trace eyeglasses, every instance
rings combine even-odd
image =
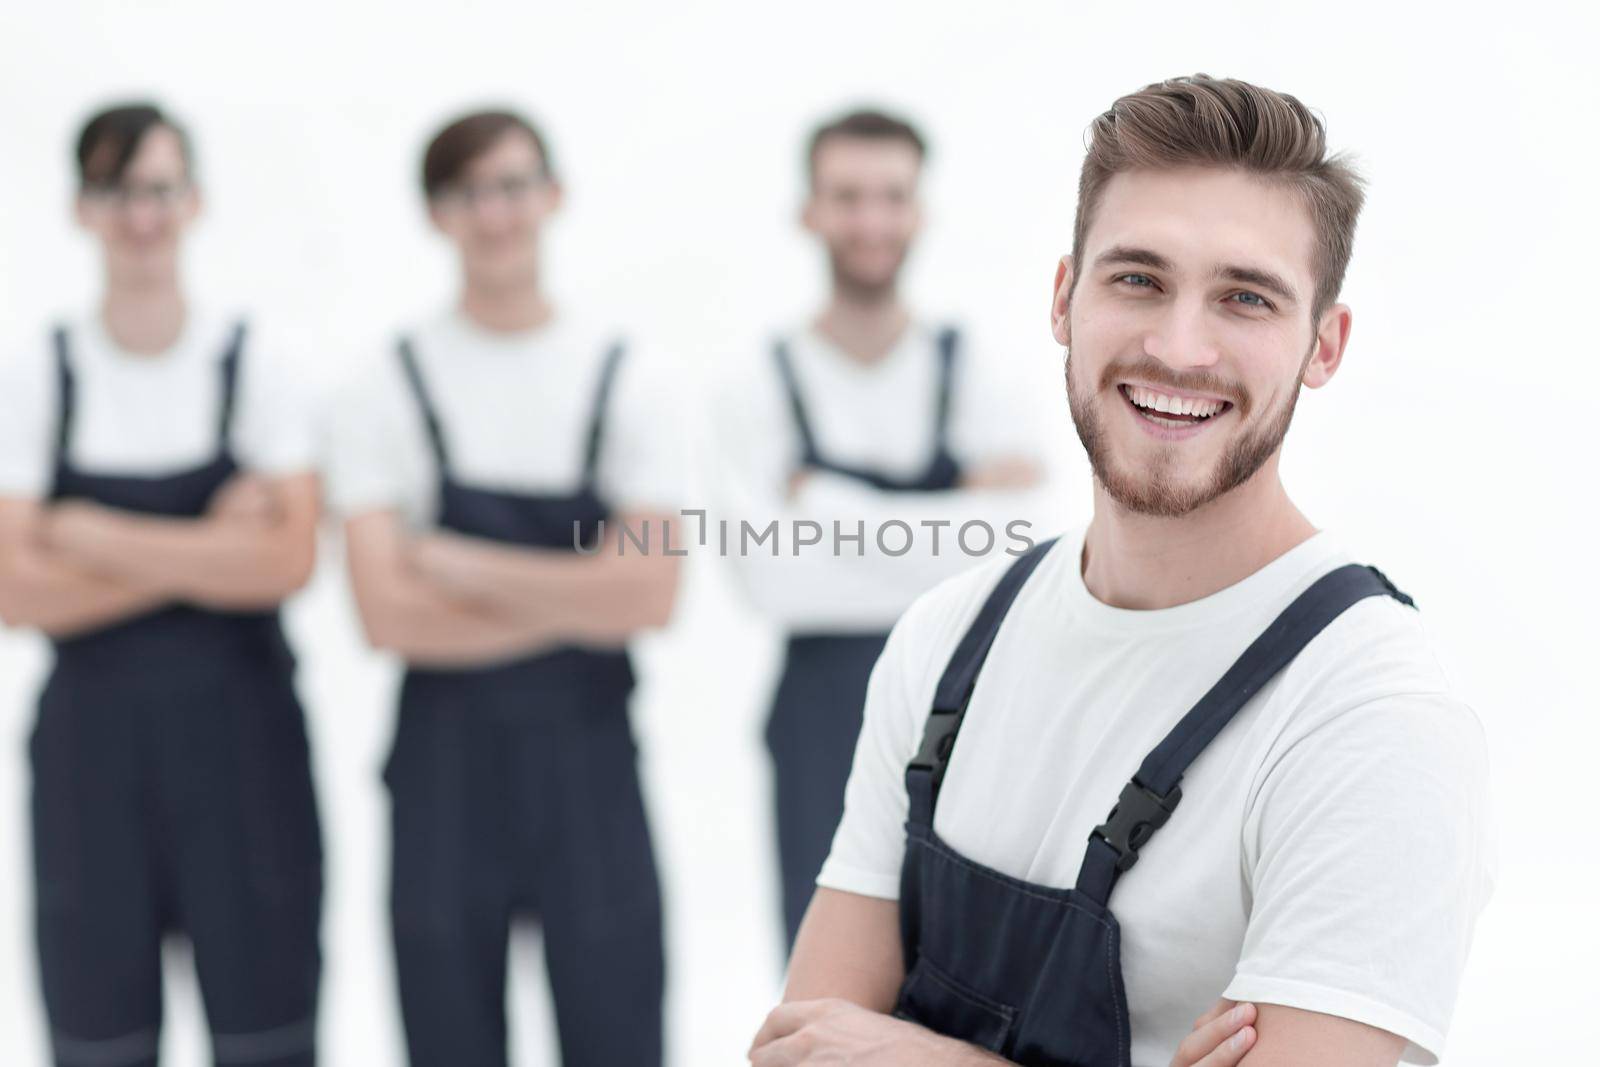
[[[464,211],[480,203],[498,200],[510,205],[518,205],[525,201],[534,190],[546,184],[550,178],[543,170],[519,174],[505,175],[491,180],[473,183],[454,183],[441,188],[432,198],[435,205],[442,209],[453,212]]]
[[[92,201],[124,210],[137,204],[146,204],[162,210],[171,210],[191,189],[190,183],[185,182],[111,183],[89,185],[84,188],[83,194]]]

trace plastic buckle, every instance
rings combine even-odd
[[[1380,570],[1376,566],[1366,565],[1368,570],[1378,579],[1390,595],[1406,606],[1415,608],[1415,603],[1412,597],[1402,591]]]
[[[1138,862],[1138,850],[1167,822],[1182,797],[1181,787],[1175,785],[1169,794],[1162,797],[1131,779],[1124,787],[1117,803],[1108,816],[1106,821],[1095,828],[1091,836],[1100,838],[1119,854],[1115,869],[1124,873]]]
[[[952,750],[956,733],[960,723],[961,713],[934,710],[929,716],[920,747],[910,764],[912,768],[932,771],[936,780],[941,777]]]

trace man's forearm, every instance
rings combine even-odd
[[[393,652],[414,666],[453,668],[488,666],[544,650],[551,644],[551,633],[536,623],[499,614],[484,606],[463,602],[424,577],[408,571],[386,573],[373,589],[358,583],[357,599],[368,640],[376,647]]]
[[[599,555],[589,556],[566,551],[516,546],[446,532],[424,535],[412,546],[419,570],[451,594],[503,616],[554,631],[576,642],[618,642],[643,629],[665,623],[675,594],[679,558],[660,555],[639,555],[632,559],[607,557],[616,548],[602,546]]]
[[[305,581],[311,567],[314,548],[310,537],[299,536],[281,522],[231,522],[208,517],[190,519],[151,516],[89,505],[74,505],[70,520],[52,526],[51,544],[70,559],[133,585],[169,589],[179,598],[220,608],[251,608],[275,605]]]
[[[0,582],[0,614],[9,625],[35,628],[51,636],[66,638],[148,612],[173,600],[169,592],[89,571],[33,546],[17,549],[6,563]]]

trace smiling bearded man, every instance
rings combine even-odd
[[[872,674],[842,820],[796,942],[783,1003],[768,1016],[749,1053],[755,1067],[848,1062],[860,1066],[1013,1063],[1043,1067],[1284,1067],[1381,1067],[1438,1060],[1477,916],[1492,887],[1485,744],[1479,721],[1446,679],[1410,599],[1374,568],[1357,564],[1294,505],[1278,474],[1281,448],[1300,390],[1329,383],[1350,339],[1351,310],[1337,301],[1362,200],[1361,182],[1345,160],[1327,155],[1322,122],[1290,95],[1202,75],[1159,83],[1123,98],[1094,122],[1080,183],[1073,251],[1055,270],[1050,326],[1067,357],[1068,404],[1095,474],[1094,517],[1088,526],[947,581],[914,603],[897,623]]]

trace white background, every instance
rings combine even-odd
[[[313,380],[326,382],[404,323],[451,299],[452,260],[425,228],[414,178],[426,135],[459,109],[502,101],[528,109],[545,125],[570,195],[545,256],[555,293],[569,305],[608,312],[677,351],[702,382],[727,358],[761,358],[747,342],[819,299],[821,262],[795,226],[802,133],[823,114],[864,99],[907,110],[930,130],[929,231],[914,260],[908,289],[920,307],[963,316],[1042,398],[1059,397],[1059,353],[1045,329],[1054,258],[1068,249],[1083,128],[1117,96],[1165,76],[1205,70],[1291,91],[1326,115],[1335,147],[1356,149],[1372,187],[1344,297],[1356,309],[1352,346],[1333,386],[1303,398],[1284,462],[1287,481],[1305,511],[1415,594],[1491,736],[1503,871],[1463,984],[1448,1065],[1591,1063],[1599,945],[1591,902],[1600,877],[1592,770],[1596,753],[1593,408],[1595,396],[1592,46],[1596,28],[1570,7],[1521,2],[1490,21],[1384,5],[1139,5],[846,3],[766,4],[456,3],[452,5],[7,2],[0,10],[0,338],[32,342],[48,318],[94,298],[98,262],[69,219],[71,138],[88,109],[131,94],[154,94],[192,125],[209,204],[187,260],[195,294],[248,305]],[[674,631],[653,644],[638,718],[669,905],[671,1045],[677,1065],[736,1064],[779,983],[778,926],[760,725],[774,648],[711,562],[696,567]],[[316,580],[292,608],[331,856],[323,1046],[332,1065],[400,1063],[383,908],[386,810],[375,772],[389,739],[391,671],[361,648],[332,537]],[[42,1064],[29,916],[24,743],[42,658],[31,640],[0,635],[0,1060]],[[554,1062],[532,938],[513,974],[518,1063]],[[203,1063],[196,995],[176,981],[166,1041],[174,1065]],[[1086,515],[1086,476],[1060,400],[1055,425],[1073,521]]]

